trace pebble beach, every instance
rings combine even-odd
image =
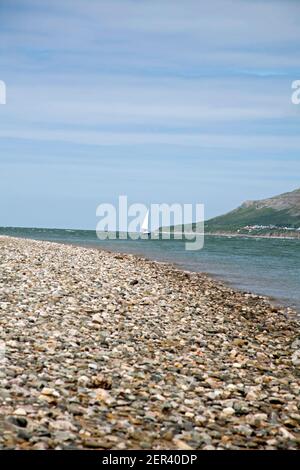
[[[0,240],[0,449],[181,449],[300,449],[300,322],[293,310],[272,305],[268,299],[254,294],[237,291],[203,274],[184,272],[171,265],[146,260],[140,257],[69,245],[13,238],[2,236]]]

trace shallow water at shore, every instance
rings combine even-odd
[[[183,269],[198,272],[206,272],[240,289],[272,297],[278,302],[300,310],[300,240],[281,239],[245,238],[206,236],[204,249],[197,251],[186,251],[184,241],[178,240],[111,240],[99,241],[94,231],[73,230],[35,229],[13,228],[0,228],[0,235],[5,235],[52,241],[78,244],[84,246],[93,246],[118,252],[127,252],[144,256],[154,260],[175,263]]]

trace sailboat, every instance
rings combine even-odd
[[[144,220],[141,226],[141,234],[149,237],[151,233],[149,230],[149,210],[147,210],[147,212],[145,216]]]

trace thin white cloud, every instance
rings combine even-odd
[[[192,147],[197,147],[200,149],[248,150],[271,151],[294,151],[300,149],[300,136],[290,136],[282,135],[270,136],[253,134],[249,135],[234,134],[230,135],[214,134],[193,134],[181,133],[176,134],[159,132],[161,133],[141,132],[137,133],[129,132],[122,132],[72,131],[64,130],[60,131],[42,130],[37,133],[32,129],[23,129],[17,130],[0,130],[0,138],[21,139],[44,141],[66,142],[89,145],[110,146],[118,146],[155,144]]]
[[[180,80],[153,80],[149,79],[131,80],[121,77],[117,80],[113,78],[100,78],[87,84],[82,78],[76,82],[75,77],[71,85],[67,85],[67,80],[45,83],[41,83],[36,79],[29,84],[10,86],[11,99],[6,109],[6,122],[14,122],[15,126],[21,128],[24,120],[24,110],[26,110],[26,124],[32,123],[36,132],[48,125],[54,127],[82,126],[82,129],[90,127],[112,127],[122,125],[139,128],[143,126],[161,126],[176,130],[178,126],[189,127],[213,126],[221,123],[232,124],[244,121],[276,120],[293,117],[294,108],[290,102],[290,83],[285,79],[276,82],[276,87],[271,81],[257,81],[245,80],[240,84],[238,80],[224,79],[220,85],[218,79]]]

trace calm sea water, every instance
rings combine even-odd
[[[184,241],[178,240],[113,240],[99,241],[94,231],[73,230],[35,229],[13,228],[0,228],[0,234],[42,240],[72,243],[84,246],[95,246],[113,251],[139,254],[155,260],[172,262],[185,269],[198,272],[206,272],[227,282],[231,285],[240,289],[272,297],[280,303],[296,308],[300,313],[300,240],[247,238],[230,238],[210,236],[206,236],[204,248],[200,251],[186,251]]]

